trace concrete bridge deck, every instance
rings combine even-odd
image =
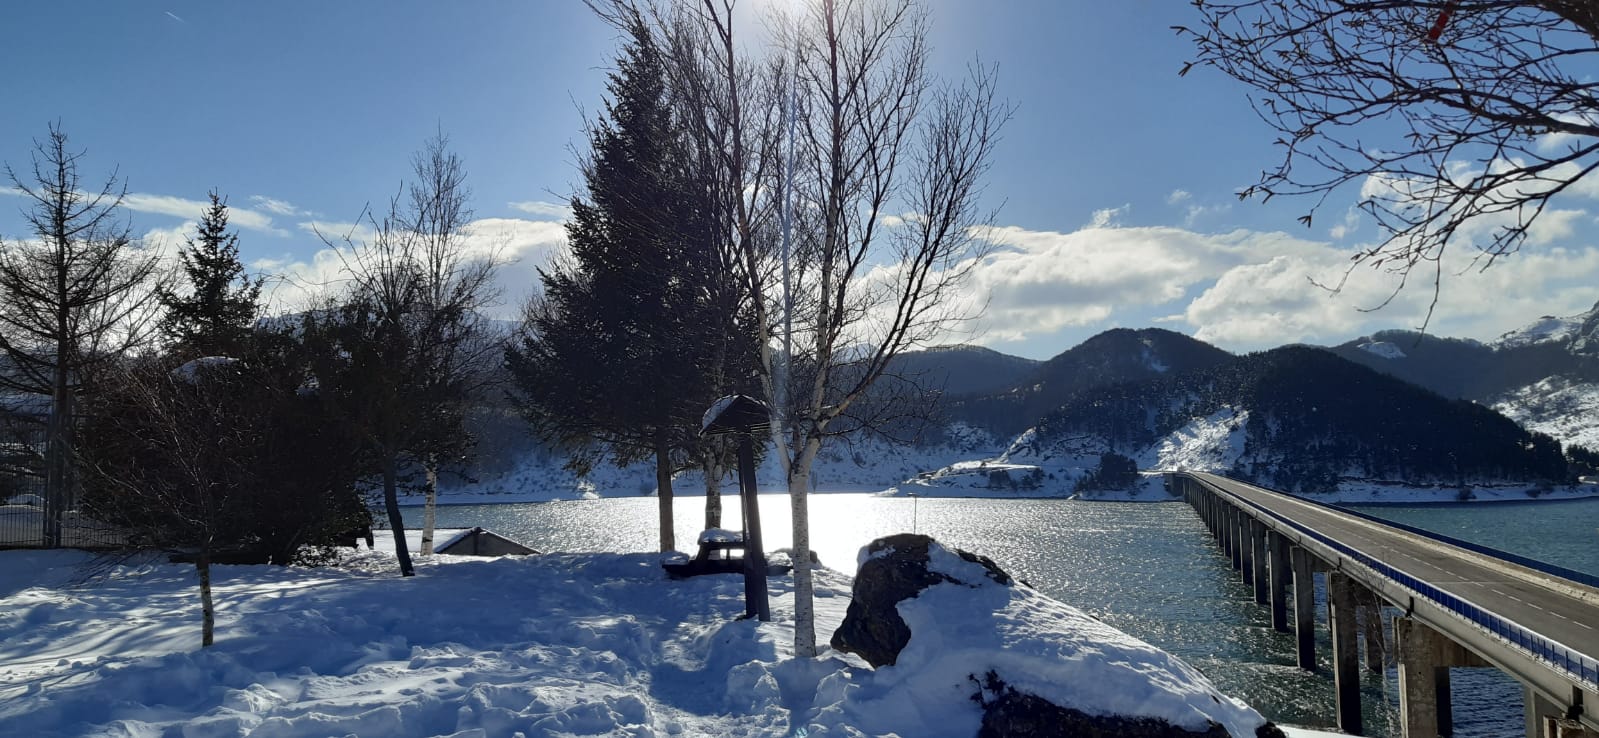
[[[1563,735],[1599,735],[1599,586],[1559,575],[1560,570],[1502,558],[1359,515],[1215,475],[1180,472],[1173,481],[1208,524],[1247,582],[1254,583],[1257,600],[1273,605],[1273,626],[1288,630],[1286,612],[1292,603],[1300,636],[1300,665],[1313,668],[1313,639],[1308,637],[1315,615],[1306,611],[1313,571],[1326,572],[1341,728],[1360,733],[1355,667],[1356,611],[1382,602],[1400,611],[1394,630],[1412,646],[1400,658],[1402,703],[1407,735],[1449,735],[1448,667],[1493,665],[1516,677],[1527,689],[1527,735],[1549,735],[1552,719],[1567,727]],[[1370,605],[1357,605],[1356,594],[1365,594]]]

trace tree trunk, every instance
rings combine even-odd
[[[813,658],[817,653],[815,638],[815,619],[808,519],[808,497],[811,469],[821,444],[820,438],[812,433],[806,438],[799,458],[795,460],[788,479],[793,527],[793,560],[795,623],[794,649],[796,658]]]
[[[720,528],[722,512],[721,485],[721,469],[714,459],[707,457],[703,463],[706,493],[705,528]]]
[[[210,546],[202,546],[196,560],[196,566],[199,579],[202,605],[202,647],[209,647],[213,645],[214,639],[214,623],[215,613],[212,594],[210,560]]]
[[[436,514],[437,486],[437,468],[436,459],[433,454],[429,454],[426,464],[426,489],[424,511],[423,530],[418,555],[424,557],[429,556],[433,551],[433,544]]]
[[[69,470],[71,451],[70,437],[72,406],[72,396],[68,385],[66,368],[58,366],[53,379],[51,411],[46,425],[44,545],[49,548],[64,547],[62,523],[69,496]]]
[[[664,431],[658,431],[655,439],[656,465],[656,473],[658,492],[660,537],[661,541],[660,550],[666,552],[675,550],[675,544],[671,471],[669,452]]]
[[[383,468],[384,502],[390,526],[394,537],[397,557],[401,570],[402,576],[413,576],[415,572],[406,542],[404,523],[397,500],[397,459],[393,453],[385,453]]]

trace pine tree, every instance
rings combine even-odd
[[[528,308],[523,339],[508,353],[507,362],[527,402],[526,411],[544,437],[574,450],[598,444],[619,465],[653,458],[656,467],[662,551],[674,549],[671,473],[717,450],[697,442],[698,420],[714,398],[753,372],[755,349],[730,318],[737,308],[718,298],[734,280],[707,241],[711,218],[704,187],[698,185],[682,129],[676,124],[662,56],[647,26],[636,18],[608,86],[611,99],[589,135],[593,158],[584,167],[587,197],[575,197],[568,233],[572,262],[541,273],[543,297]],[[578,453],[576,467],[592,463],[591,454]]]
[[[259,299],[263,279],[249,277],[238,257],[238,235],[227,231],[228,206],[216,191],[208,194],[211,203],[198,224],[197,238],[186,238],[186,247],[178,252],[189,292],[182,294],[170,289],[160,290],[159,299],[166,312],[161,324],[162,333],[172,342],[172,352],[187,358],[206,356],[241,356],[260,312]]]

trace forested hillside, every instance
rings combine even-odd
[[[1291,346],[1235,358],[1214,366],[1156,379],[1105,386],[1070,401],[1044,418],[1036,428],[1039,444],[1086,438],[1103,439],[1108,451],[1133,455],[1196,419],[1226,412],[1244,420],[1244,446],[1229,473],[1294,491],[1327,489],[1343,476],[1439,483],[1462,483],[1490,478],[1563,482],[1568,474],[1559,443],[1549,436],[1529,432],[1489,408],[1466,401],[1453,400],[1355,364],[1317,347]]]

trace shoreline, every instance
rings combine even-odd
[[[1456,488],[1411,486],[1402,484],[1384,485],[1367,482],[1356,488],[1325,495],[1298,495],[1325,504],[1370,507],[1447,506],[1471,506],[1487,504],[1523,504],[1576,501],[1599,498],[1599,484],[1586,482],[1542,492],[1534,497],[1526,496],[1526,490],[1534,486],[1475,487],[1472,499],[1460,500]],[[1143,488],[1136,492],[1112,491],[1089,495],[1079,493],[1057,494],[1010,491],[987,493],[970,489],[937,489],[932,493],[905,490],[897,485],[884,488],[859,485],[811,492],[812,495],[859,494],[888,497],[931,499],[953,499],[1074,500],[1086,502],[1160,503],[1183,502],[1159,489]],[[590,491],[564,495],[545,492],[509,493],[480,493],[464,492],[440,493],[437,505],[444,506],[550,503],[618,499],[653,498],[653,493],[600,494]],[[673,499],[704,499],[703,488],[690,492],[674,492]],[[1374,496],[1374,490],[1391,490],[1408,496],[1401,499],[1383,499]],[[413,495],[401,498],[400,507],[423,507],[425,503]],[[787,489],[763,488],[757,493],[763,497],[788,495]],[[724,498],[737,497],[736,489],[723,492]]]

